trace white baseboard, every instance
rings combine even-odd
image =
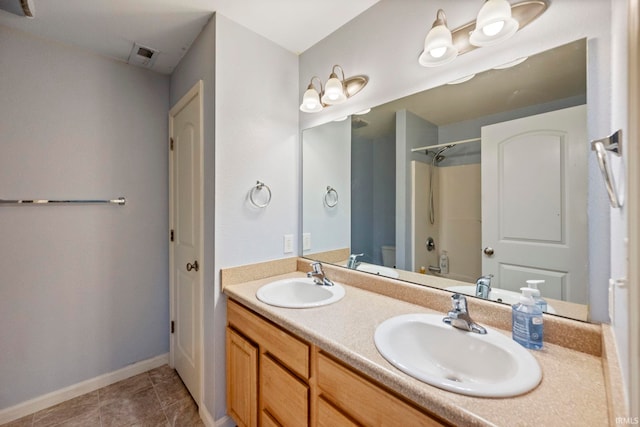
[[[235,427],[236,425],[232,418],[226,415],[219,419],[215,420],[211,414],[203,404],[199,409],[199,414],[201,419],[206,427]]]
[[[20,418],[40,410],[44,409],[109,385],[158,367],[168,363],[168,353],[166,353],[155,357],[131,364],[120,369],[64,388],[32,399],[2,410],[0,410],[0,425]]]
[[[237,425],[236,424],[232,418],[228,416],[225,416],[215,421],[215,426],[213,427],[234,427]]]

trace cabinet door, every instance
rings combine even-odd
[[[265,411],[274,418],[283,426],[308,426],[308,386],[299,380],[266,354],[260,356],[260,382],[261,410]]]
[[[228,414],[232,417],[239,427],[254,427],[258,426],[257,417],[257,403],[258,399],[257,390],[258,349],[230,328],[227,328],[226,341],[227,367],[227,406]]]

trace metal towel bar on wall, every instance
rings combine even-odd
[[[591,146],[592,150],[596,152],[598,163],[605,183],[611,206],[614,208],[620,208],[622,205],[622,201],[618,193],[607,155],[607,151],[612,153],[622,158],[622,130],[619,130],[607,137],[592,141]]]
[[[0,205],[7,204],[15,204],[20,205],[24,204],[29,205],[36,205],[59,204],[106,204],[125,205],[126,201],[125,197],[120,197],[116,199],[111,199],[99,200],[95,199],[87,200],[58,200],[36,199],[26,200],[28,199],[16,200],[10,200],[0,199]]]

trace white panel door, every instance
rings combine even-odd
[[[586,304],[588,283],[587,199],[587,169],[588,143],[586,135],[586,106],[579,106],[482,127],[482,204],[483,274],[494,274],[494,287],[519,291],[527,279],[542,279],[547,281],[541,288],[542,296]]]
[[[192,90],[172,109],[170,116],[173,145],[170,162],[171,166],[171,223],[173,234],[170,269],[172,288],[172,318],[174,322],[174,333],[172,341],[172,358],[174,367],[198,404],[200,402],[201,378],[201,349],[202,257],[202,183],[201,168],[202,156],[200,92]]]

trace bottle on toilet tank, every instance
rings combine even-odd
[[[449,272],[449,260],[448,256],[447,251],[443,250],[440,255],[439,262],[440,274],[448,274]]]

